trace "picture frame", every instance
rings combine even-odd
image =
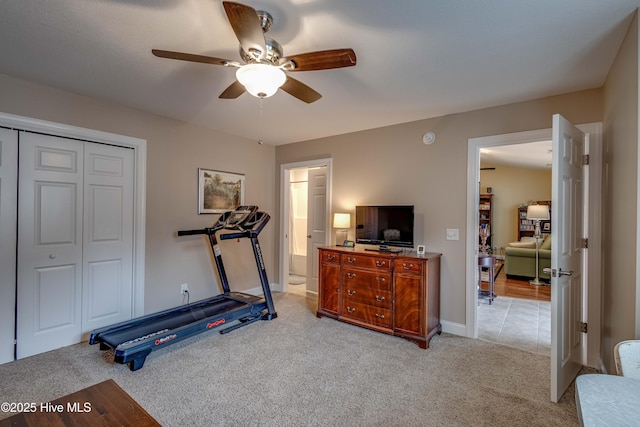
[[[220,213],[236,209],[238,207],[244,205],[245,187],[245,175],[236,173],[213,170],[212,169],[198,168],[198,214],[207,214]]]
[[[543,224],[543,231],[548,232],[551,230],[551,224],[550,222],[546,222],[544,223]]]
[[[417,254],[420,255],[424,255],[426,251],[426,249],[425,245],[418,245],[417,248]]]
[[[345,247],[354,248],[355,246],[355,242],[351,240],[344,240],[343,245]]]

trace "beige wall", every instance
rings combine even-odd
[[[575,124],[602,121],[602,90],[591,90],[580,92],[430,119],[276,147],[276,171],[281,164],[328,157],[333,158],[332,211],[353,212],[356,204],[415,204],[416,243],[425,243],[428,251],[443,252],[441,281],[442,289],[441,304],[442,320],[465,325],[465,259],[467,160],[468,138],[550,128],[552,114],[559,113]],[[460,241],[446,241],[446,228],[460,229]],[[429,146],[422,144],[422,135],[428,131],[436,132],[436,142]]]
[[[497,169],[481,171],[480,178],[480,191],[486,194],[486,188],[491,187],[494,194],[492,212],[492,247],[504,248],[511,242],[518,241],[518,207],[522,204],[528,205],[528,201],[536,201],[551,200],[551,193],[552,175],[550,169],[546,170],[480,163],[482,167],[493,167]]]
[[[174,234],[177,230],[201,228],[212,225],[216,215],[197,215],[197,169],[201,167],[246,174],[246,203],[259,205],[262,210],[274,215],[275,148],[267,145],[259,145],[252,141],[117,105],[34,84],[0,74],[0,112],[18,115],[140,138],[147,140],[146,257],[145,309],[147,313],[181,304],[180,283],[188,282],[192,301],[221,293],[207,240],[202,236],[176,238]],[[261,286],[249,242],[226,241],[221,244],[226,269],[233,290],[243,290]],[[271,249],[274,245],[276,217],[260,235],[261,247]],[[263,250],[268,275],[273,281],[276,256],[270,250]]]
[[[627,339],[639,338],[635,326],[637,313],[636,300],[638,290],[636,276],[637,218],[638,126],[638,21],[636,14],[607,78],[604,88],[604,131],[605,135],[604,170],[605,177],[604,188],[605,221],[603,231],[604,242],[603,246],[604,266],[602,353],[608,372],[615,372],[613,357],[613,348],[617,342]]]

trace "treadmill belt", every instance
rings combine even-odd
[[[158,317],[152,318],[133,324],[128,328],[106,332],[100,335],[100,339],[113,348],[123,343],[137,339],[153,333],[175,329],[206,318],[244,306],[251,307],[243,302],[224,298],[216,301],[212,301],[207,304],[196,304],[192,306],[188,305],[184,307],[179,308],[174,311]]]

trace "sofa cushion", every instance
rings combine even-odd
[[[524,241],[512,242],[508,244],[509,247],[520,248],[535,248],[535,240],[531,240],[533,241]]]
[[[531,249],[532,248],[525,248],[507,247],[505,251],[507,257],[535,258],[536,254],[535,248]],[[540,249],[538,252],[538,257],[542,258],[551,259],[551,250],[547,249]]]
[[[548,235],[542,244],[541,243],[540,249],[546,249],[550,250],[551,248],[551,235],[549,235],[549,237]]]

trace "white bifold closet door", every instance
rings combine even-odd
[[[0,128],[0,364],[14,360],[15,305],[16,260],[17,176],[18,142],[17,131]]]
[[[133,150],[125,148],[21,131],[19,139],[17,289],[17,357],[21,358],[80,342],[85,334],[94,328],[129,319],[132,315],[133,197]]]

